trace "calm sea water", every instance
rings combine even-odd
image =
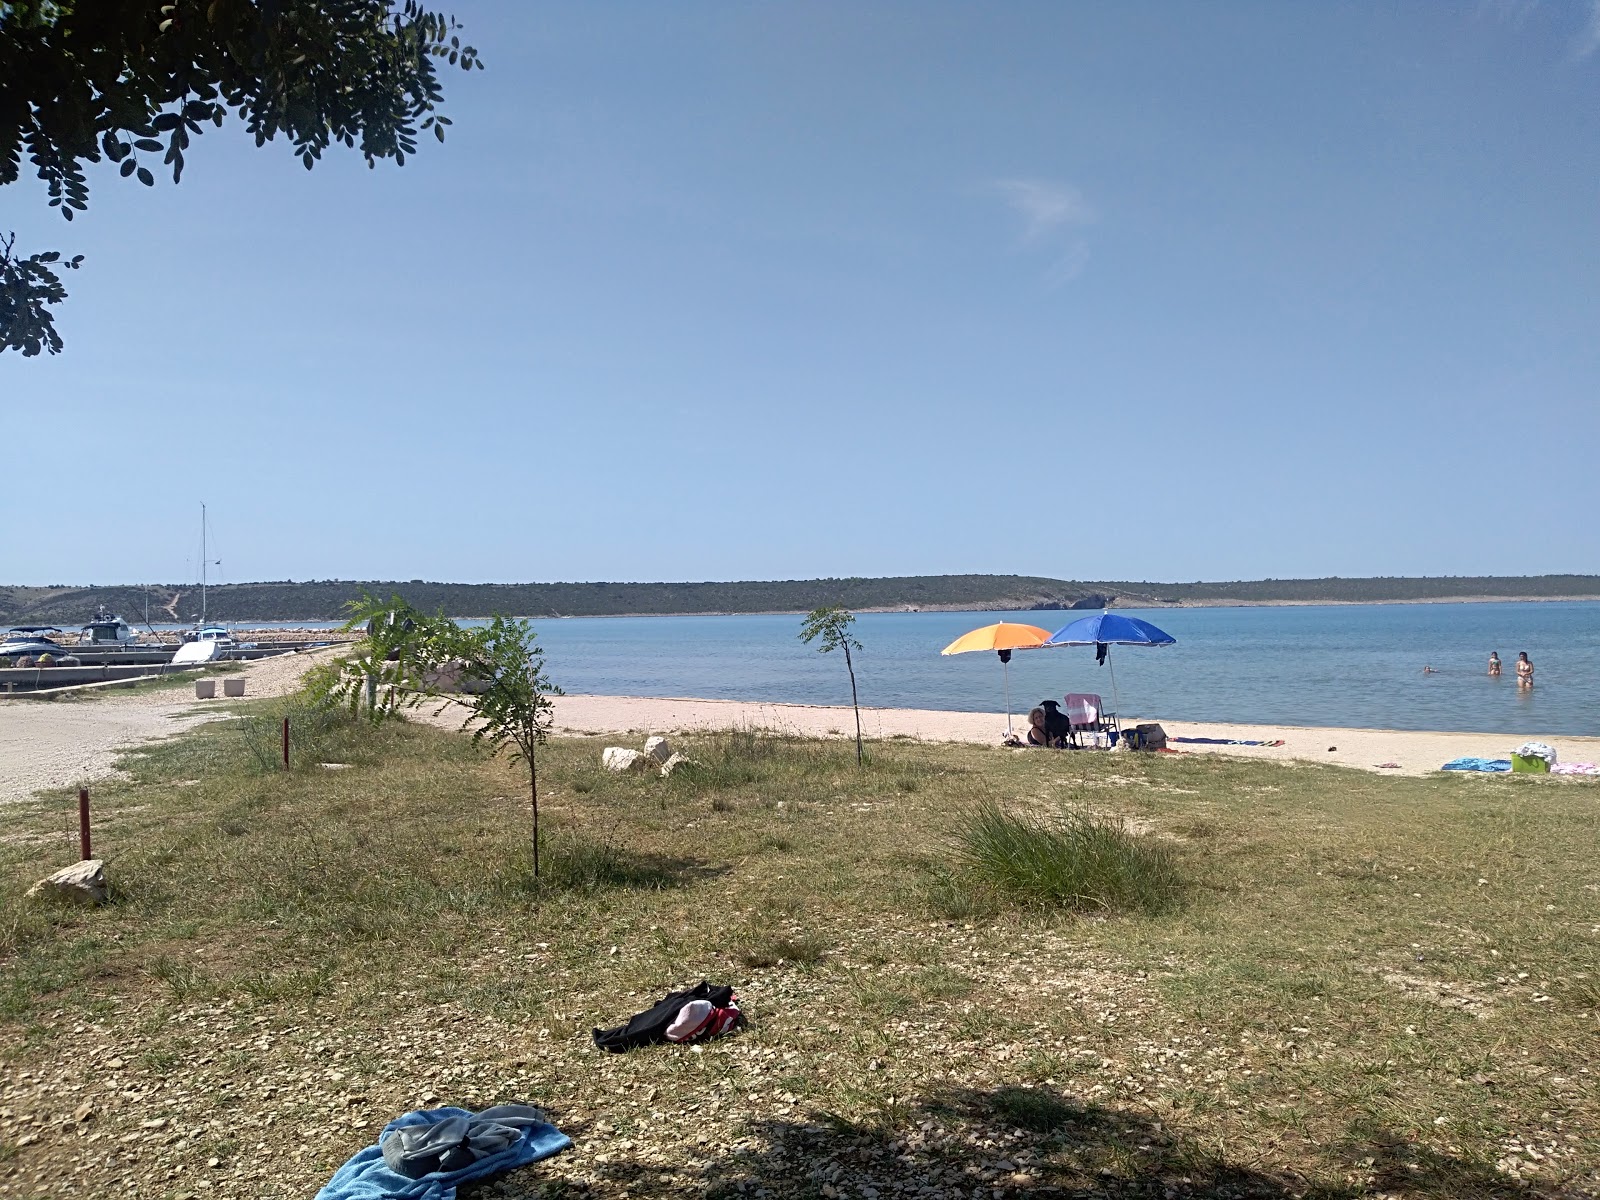
[[[1165,609],[1139,613],[1179,639],[1175,646],[1152,649],[1113,647],[1112,655],[1121,712],[1141,717],[1278,724],[1479,731],[1524,735],[1600,735],[1600,602],[1508,603]],[[848,682],[840,655],[821,655],[797,640],[798,615],[551,619],[536,622],[551,677],[569,692],[848,704]],[[1004,618],[1056,629],[1082,613],[862,613],[855,628],[863,647],[856,668],[863,705],[999,712],[1004,704],[1002,666],[990,652],[941,658],[940,649],[967,630]],[[1112,700],[1111,669],[1096,666],[1091,647],[1016,652],[1008,672],[1014,711],[1070,691],[1097,692]],[[1515,688],[1512,662],[1525,649],[1537,667],[1537,686],[1529,693]],[[1507,672],[1498,680],[1486,677],[1489,651],[1498,649]]]
[[[1019,710],[1070,691],[1098,692],[1111,701],[1113,668],[1122,712],[1156,718],[1279,724],[1478,731],[1527,735],[1600,734],[1600,602],[1164,609],[1139,613],[1179,639],[1164,648],[1113,647],[1111,669],[1096,666],[1092,647],[1014,653],[1009,672],[1012,705]],[[569,692],[848,704],[848,681],[840,654],[823,655],[797,641],[798,615],[563,618],[536,623],[551,676]],[[1002,666],[991,652],[942,657],[938,651],[965,631],[1005,618],[1055,629],[1084,613],[864,613],[857,618],[859,686],[863,705],[999,712],[1004,705]],[[1538,670],[1536,688],[1519,694],[1510,664],[1525,649]],[[1507,673],[1495,680],[1486,676],[1489,651],[1498,649]]]

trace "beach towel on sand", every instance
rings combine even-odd
[[[1497,773],[1512,771],[1510,759],[1488,759],[1473,757],[1460,757],[1444,764],[1440,769],[1446,771]]]
[[[572,1140],[544,1120],[539,1110],[518,1103],[492,1107],[477,1113],[453,1106],[411,1112],[390,1122],[379,1136],[378,1143],[360,1151],[339,1168],[317,1195],[315,1200],[455,1200],[457,1185],[544,1159],[570,1146]]]
[[[1194,737],[1174,737],[1167,740],[1174,742],[1192,744],[1226,745],[1266,747],[1279,747],[1286,744],[1284,740],[1249,740],[1218,738]]]
[[[1600,775],[1600,766],[1588,763],[1567,762],[1569,763],[1558,763],[1551,768],[1551,773],[1561,775],[1576,775],[1593,776]]]

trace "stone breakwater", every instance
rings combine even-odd
[[[232,627],[235,638],[242,642],[254,642],[259,645],[316,642],[347,644],[356,642],[362,636],[359,632],[350,631],[295,627],[252,628],[244,625],[237,625]]]

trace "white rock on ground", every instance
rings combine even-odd
[[[606,769],[616,772],[638,771],[648,769],[653,763],[653,759],[639,751],[620,747],[606,747],[602,753],[602,764]]]
[[[93,905],[105,903],[109,897],[103,861],[95,859],[87,859],[57,871],[34,885],[27,893],[28,897],[58,899]]]
[[[647,739],[644,748],[644,753],[655,759],[658,764],[664,764],[672,757],[673,753],[666,738],[661,736],[653,736]]]
[[[674,752],[661,767],[661,774],[663,778],[671,776],[680,767],[695,765],[699,765],[696,761],[680,753]]]

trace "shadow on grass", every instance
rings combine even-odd
[[[729,868],[697,859],[632,851],[608,841],[602,842],[573,833],[541,840],[542,851],[539,876],[533,874],[531,853],[523,853],[503,878],[512,891],[535,895],[561,891],[587,893],[611,890],[636,891],[660,891],[687,886],[725,874]]]
[[[756,1196],[803,1199],[916,1194],[946,1197],[1050,1195],[1089,1198],[1121,1197],[1160,1200],[1193,1197],[1280,1200],[1351,1200],[1378,1195],[1459,1200],[1578,1200],[1584,1191],[1525,1185],[1483,1165],[1416,1147],[1394,1132],[1374,1131],[1363,1140],[1338,1146],[1337,1161],[1316,1178],[1238,1163],[1138,1112],[1085,1103],[1048,1088],[1001,1087],[994,1089],[958,1089],[898,1106],[882,1119],[854,1122],[826,1112],[749,1122],[740,1146],[694,1169],[617,1159],[601,1164],[599,1193],[656,1196],[699,1194],[719,1200]],[[476,1192],[463,1190],[462,1197],[493,1194],[520,1197],[567,1195],[557,1160]]]

